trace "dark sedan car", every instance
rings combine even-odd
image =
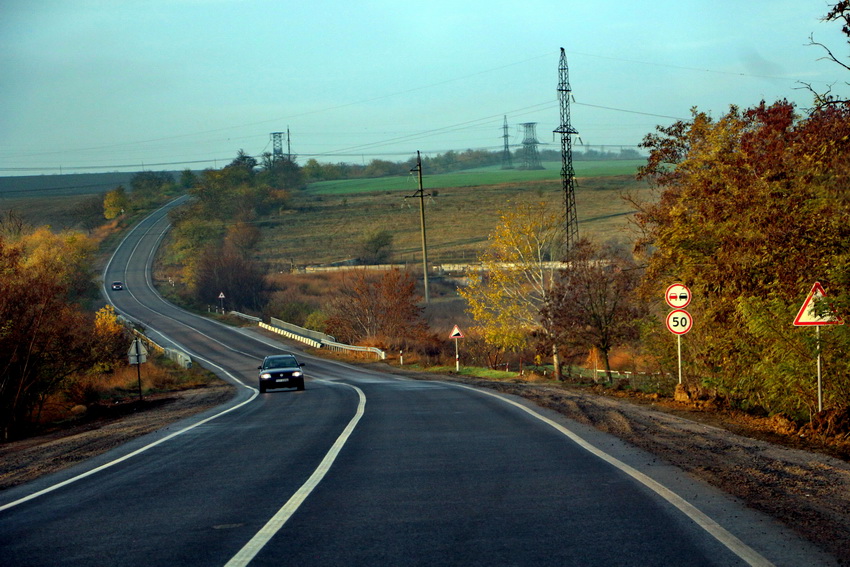
[[[111,285],[112,290],[123,290],[124,288],[123,283],[120,281],[113,281]]]
[[[264,393],[267,389],[282,388],[289,388],[293,387],[299,390],[305,390],[302,367],[306,364],[298,362],[294,355],[274,355],[265,357],[261,366],[257,367],[260,371],[259,376],[259,389],[260,393]]]

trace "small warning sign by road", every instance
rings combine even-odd
[[[451,333],[449,338],[457,339],[458,338],[464,338],[464,336],[460,329],[457,325],[455,325]]]
[[[133,365],[145,363],[147,358],[148,352],[143,342],[138,338],[133,340],[128,351],[129,364]]]
[[[845,322],[830,308],[827,312],[818,311],[818,301],[826,297],[825,291],[820,282],[815,282],[812,288],[797,315],[793,324],[797,326],[832,325],[841,325]]]

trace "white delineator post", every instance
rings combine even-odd
[[[456,360],[456,372],[459,372],[460,368],[459,359],[459,355],[458,338],[464,338],[463,334],[457,325],[455,325],[450,335],[450,338],[453,338],[455,342]]]

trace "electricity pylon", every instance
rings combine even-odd
[[[569,82],[567,61],[564,48],[561,48],[559,71],[558,93],[560,105],[560,126],[553,132],[561,134],[561,143],[562,165],[561,174],[565,208],[565,250],[571,249],[578,240],[577,217],[575,199],[575,174],[572,161],[572,140],[570,136],[579,134],[572,126],[570,120],[570,104],[571,90]]]

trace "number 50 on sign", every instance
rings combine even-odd
[[[675,334],[680,335],[685,334],[691,330],[693,324],[693,320],[689,312],[688,312],[683,309],[677,309],[670,312],[667,316],[666,321],[666,325],[669,331]]]

